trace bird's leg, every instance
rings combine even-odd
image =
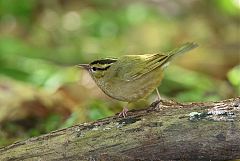
[[[149,111],[154,110],[158,108],[160,108],[161,101],[161,97],[159,92],[158,89],[159,88],[154,89],[156,90],[158,96],[157,101],[154,101],[150,106],[148,109]]]
[[[158,90],[158,88],[156,88],[156,91],[158,96],[158,100],[160,103],[161,98],[160,94]]]
[[[123,108],[122,112],[119,113],[118,117],[122,117],[123,115],[124,119],[127,115],[128,109],[127,107],[129,103],[127,103],[127,105]]]

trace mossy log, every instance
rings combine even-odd
[[[154,102],[148,109],[133,111],[129,111],[127,118],[119,118],[115,116],[89,123],[85,123],[68,128],[55,131],[41,136],[18,142],[0,149],[0,161],[15,160],[35,160],[39,161],[56,160],[68,160],[83,160],[96,161],[101,160],[105,161],[124,160],[192,160],[225,160],[240,159],[240,97],[235,98],[218,102],[198,103],[190,103],[184,104],[171,101]]]

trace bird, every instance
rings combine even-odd
[[[127,107],[129,103],[135,102],[148,96],[155,90],[156,90],[158,97],[159,102],[161,98],[157,87],[160,85],[163,75],[164,70],[172,59],[179,55],[187,52],[199,46],[197,43],[191,42],[187,42],[179,47],[165,53],[158,53],[137,55],[124,55],[117,58],[106,58],[95,60],[88,64],[79,64],[76,66],[83,68],[88,71],[88,72],[97,85],[104,93],[110,97],[120,101],[127,102],[127,104],[119,114],[118,117],[127,117],[128,108]]]

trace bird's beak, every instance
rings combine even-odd
[[[91,69],[90,68],[89,64],[79,64],[75,66],[82,68],[83,68],[87,70]]]

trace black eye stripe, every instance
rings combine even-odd
[[[117,59],[103,59],[101,60],[97,60],[90,63],[90,65],[99,64],[109,64],[113,63],[117,61]]]
[[[100,71],[103,71],[108,69],[109,68],[111,67],[109,66],[108,66],[104,68],[92,67],[93,72],[94,71],[98,71],[96,70]]]

